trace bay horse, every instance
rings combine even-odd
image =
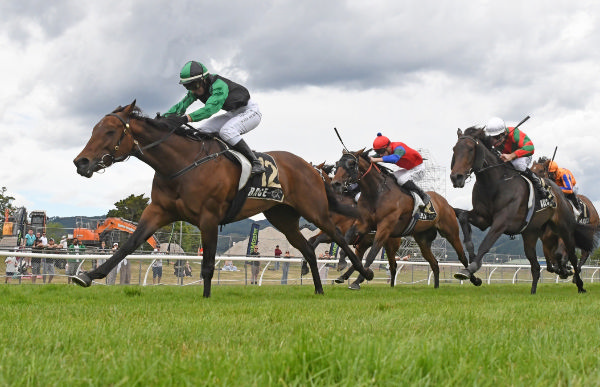
[[[473,210],[468,211],[459,209],[455,210],[463,231],[464,240],[471,262],[469,266],[455,274],[455,278],[466,279],[481,268],[483,257],[502,234],[513,235],[521,234],[523,239],[524,252],[531,265],[532,281],[531,294],[535,294],[540,276],[540,267],[536,254],[536,243],[547,230],[565,241],[568,258],[574,268],[578,265],[575,253],[575,246],[588,250],[594,249],[594,228],[577,224],[569,205],[556,184],[550,183],[550,188],[554,196],[555,206],[549,205],[534,212],[527,223],[529,195],[530,191],[529,184],[511,164],[502,162],[497,154],[492,149],[489,137],[485,133],[482,127],[475,126],[467,129],[463,133],[459,128],[457,132],[458,139],[453,149],[450,177],[454,187],[463,188],[466,180],[473,172],[476,178],[472,193]],[[471,224],[482,230],[489,229],[475,254],[471,236]],[[579,292],[585,292],[579,270],[575,270],[574,279]],[[566,275],[566,262],[561,262],[558,269],[561,276]]]
[[[316,294],[324,294],[318,271],[315,253],[299,230],[299,218],[303,217],[327,233],[346,253],[357,270],[369,278],[373,278],[373,270],[364,268],[331,219],[331,213],[335,211],[354,216],[353,210],[340,204],[336,199],[331,187],[326,185],[317,172],[303,159],[291,153],[283,151],[268,152],[275,164],[268,167],[270,171],[278,169],[278,176],[269,175],[269,179],[278,179],[283,195],[282,201],[247,198],[235,216],[226,217],[238,190],[238,185],[242,169],[238,162],[226,157],[227,150],[222,140],[207,136],[197,140],[173,133],[180,128],[167,118],[152,119],[144,116],[134,102],[129,105],[120,107],[103,117],[94,127],[89,141],[74,161],[78,174],[89,178],[96,172],[133,156],[155,169],[151,193],[151,203],[144,209],[135,232],[105,263],[93,270],[73,277],[74,282],[85,287],[90,286],[93,279],[104,278],[119,262],[132,252],[160,228],[175,221],[185,221],[197,226],[202,233],[203,249],[201,272],[204,285],[203,296],[209,298],[214,270],[219,225],[247,218],[262,212],[272,225],[284,234],[291,245],[300,251],[309,264],[312,274]],[[262,175],[263,184],[267,178],[266,173]]]
[[[387,169],[370,162],[367,151],[363,149],[355,152],[344,152],[337,164],[337,168],[332,184],[336,192],[340,192],[344,186],[354,183],[358,183],[362,193],[357,204],[361,215],[361,222],[357,224],[357,235],[363,235],[375,230],[373,245],[366,259],[365,266],[369,266],[388,239],[411,235],[418,245],[423,256],[430,265],[434,276],[434,287],[439,288],[439,267],[438,262],[431,250],[431,246],[438,233],[450,242],[457,253],[460,261],[466,268],[468,264],[467,258],[460,240],[458,223],[453,209],[443,197],[435,192],[429,190],[432,204],[436,212],[435,218],[428,220],[418,219],[411,231],[407,229],[413,218],[414,198],[397,184],[396,179]],[[470,274],[469,279],[477,286],[481,285],[481,279]],[[339,280],[347,280],[352,273],[352,267],[341,276]],[[390,265],[395,264],[395,249],[393,254],[389,254],[388,258]],[[360,275],[353,284],[355,289],[365,278]]]
[[[360,221],[356,218],[334,213],[331,218],[340,231],[345,234],[346,241],[355,245],[356,249],[356,254],[361,260],[366,251],[373,245],[374,239],[374,234],[370,233],[360,236],[356,235],[355,230],[356,228],[355,223]],[[402,237],[396,238],[388,238],[383,245],[387,254],[390,272],[390,286],[394,288],[397,269],[397,263],[395,259],[395,255],[401,245]],[[356,207],[357,205],[354,198],[354,194],[345,190],[341,193],[338,193],[337,199],[344,205]],[[315,248],[322,243],[332,243],[332,239],[322,231],[307,241]],[[314,167],[321,173],[323,179],[327,182],[331,183],[331,179],[329,175],[335,166],[323,163]],[[345,262],[345,255],[344,251],[340,251],[340,262]],[[347,280],[341,277],[334,281],[341,284]],[[353,284],[350,289],[357,289],[361,286],[357,284]]]
[[[584,195],[578,193],[577,196],[581,202],[583,202],[587,212],[576,218],[576,222],[584,224],[590,224],[598,229],[600,225],[600,217],[595,207],[590,199]],[[564,260],[566,256],[566,249],[564,243],[560,237],[557,242],[550,234],[546,238],[550,240],[543,245],[549,249],[548,254],[556,260],[547,264],[556,265],[557,261]],[[553,180],[550,175],[548,168],[550,160],[544,157],[533,163],[531,169],[534,173],[543,178]],[[580,259],[578,263],[579,270],[583,266],[593,251],[582,250]],[[556,246],[552,246],[552,242],[557,243]]]

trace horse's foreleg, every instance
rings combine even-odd
[[[463,233],[463,241],[466,249],[469,255],[469,261],[470,263],[475,256],[474,245],[472,241],[472,231],[471,226],[469,220],[469,212],[465,210],[455,209],[456,216]]]
[[[505,217],[497,217],[484,238],[480,245],[476,256],[471,261],[469,265],[466,269],[462,269],[455,273],[454,278],[461,280],[467,280],[476,272],[481,268],[483,256],[485,255],[498,239],[502,235],[506,228],[505,223],[506,225]]]
[[[133,252],[141,245],[161,227],[172,221],[170,215],[157,205],[150,204],[143,212],[136,229],[121,247],[106,261],[95,269],[72,277],[73,281],[80,286],[87,287],[91,285],[92,280],[106,277],[110,271],[116,267],[124,258]]]
[[[537,284],[539,280],[541,271],[539,263],[537,259],[536,248],[537,236],[531,233],[522,233],[523,240],[524,250],[526,256],[530,263],[531,267],[532,281],[531,294],[535,294],[537,289]]]
[[[201,228],[202,242],[203,252],[201,266],[201,275],[203,282],[203,297],[206,298],[210,297],[211,293],[211,284],[214,273],[215,265],[215,259],[218,237],[218,225],[213,225],[215,226]]]
[[[395,282],[397,270],[397,263],[395,258],[401,242],[401,238],[389,238],[384,247],[385,247],[387,255],[389,267],[390,275],[390,286],[393,287],[395,286]]]

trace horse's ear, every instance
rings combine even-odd
[[[457,134],[458,138],[462,137],[463,133],[461,129],[459,128],[458,127]]]
[[[355,153],[354,154],[355,156],[359,156],[363,154],[365,150],[365,148],[362,148],[362,149],[358,151]]]
[[[124,112],[128,115],[130,115],[133,110],[134,110],[136,102],[135,98],[134,101],[129,105],[125,107]]]

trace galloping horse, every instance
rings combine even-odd
[[[529,194],[530,190],[529,185],[509,163],[503,163],[497,154],[492,151],[488,138],[481,127],[470,127],[463,133],[459,128],[457,142],[453,149],[450,178],[455,188],[463,188],[468,177],[475,172],[476,179],[472,194],[473,209],[469,211],[457,209],[455,210],[463,231],[465,245],[470,255],[471,264],[454,275],[459,279],[466,279],[481,268],[483,257],[502,234],[513,235],[522,234],[525,254],[531,265],[532,281],[531,294],[535,294],[540,274],[540,267],[535,250],[536,242],[548,229],[554,234],[562,238],[565,243],[569,260],[573,266],[577,266],[577,258],[575,254],[575,245],[587,251],[594,247],[594,228],[576,224],[569,205],[556,184],[550,184],[556,206],[550,204],[538,211],[532,210],[531,218],[527,222]],[[476,256],[471,238],[471,224],[482,230],[490,228],[480,245]],[[579,292],[585,292],[578,270],[575,270],[574,280]],[[566,271],[566,262],[562,262],[559,269],[563,276]]]
[[[436,212],[435,218],[428,220],[418,219],[415,224],[411,225],[413,218],[414,198],[403,190],[396,182],[394,176],[385,169],[369,161],[368,152],[362,150],[355,152],[345,152],[337,164],[338,168],[332,182],[333,187],[339,192],[343,187],[353,183],[358,183],[362,192],[357,204],[361,214],[361,221],[358,225],[357,231],[359,235],[363,235],[372,230],[376,230],[373,245],[366,259],[366,268],[370,265],[383,245],[389,238],[397,238],[407,235],[412,235],[419,247],[423,256],[429,263],[434,274],[434,287],[439,288],[439,265],[431,250],[431,246],[438,233],[448,240],[456,251],[461,262],[467,268],[468,262],[460,240],[458,223],[453,209],[443,197],[432,191],[428,192],[433,206]],[[478,287],[481,283],[481,279],[472,275],[468,278]],[[395,249],[393,254],[388,250],[388,258],[391,267],[395,257]],[[352,272],[351,268],[340,277],[347,280]],[[364,280],[360,275],[354,283],[354,288]]]
[[[170,124],[168,119],[153,119],[142,116],[134,102],[124,108],[120,107],[104,117],[95,125],[88,143],[74,161],[79,174],[89,178],[97,171],[133,156],[146,163],[155,170],[151,194],[151,203],[143,212],[137,228],[128,240],[103,264],[94,270],[74,276],[74,281],[82,286],[90,286],[93,279],[103,278],[124,258],[130,254],[158,229],[172,222],[182,220],[198,226],[202,234],[204,252],[201,269],[204,286],[203,297],[209,297],[214,269],[219,224],[240,220],[262,212],[272,225],[284,234],[292,246],[298,249],[310,265],[316,293],[322,294],[323,290],[318,272],[315,253],[299,230],[299,217],[303,217],[327,233],[348,255],[356,269],[369,278],[373,278],[373,271],[363,267],[331,220],[331,211],[353,215],[352,209],[344,206],[337,202],[331,187],[326,185],[317,172],[306,161],[289,152],[279,151],[266,153],[274,160],[268,166],[269,171],[278,170],[278,176],[263,174],[262,181],[278,179],[283,195],[282,201],[248,198],[235,216],[227,214],[237,193],[242,169],[238,163],[228,158],[222,141],[211,137],[195,140],[173,133],[179,128]]]
[[[578,223],[586,224],[590,224],[598,229],[600,222],[600,218],[596,209],[590,199],[581,194],[577,194],[577,196],[583,203],[587,211],[576,219]],[[552,241],[554,240],[550,239],[548,243],[544,243],[544,248],[549,248],[548,255],[553,257],[558,261],[564,260],[566,253],[564,242],[559,238],[555,247],[551,246]],[[548,168],[550,159],[540,159],[532,164],[531,170],[539,176],[543,178],[550,179],[550,174]],[[584,265],[592,251],[582,250],[581,253],[581,257],[578,263],[579,270]],[[552,236],[547,237],[552,239]]]
[[[360,237],[355,234],[355,227],[353,227],[358,220],[355,218],[333,213],[331,218],[339,230],[346,235],[346,241],[349,243],[354,243],[356,247],[356,254],[359,258],[363,257],[365,252],[373,245],[374,239],[374,235],[369,233]],[[384,242],[384,247],[387,254],[390,271],[390,286],[394,288],[397,269],[397,263],[395,259],[395,254],[401,245],[402,237],[397,238],[389,238]],[[332,241],[330,237],[322,231],[307,241],[315,248],[321,243],[331,243]],[[342,204],[356,207],[356,203],[353,194],[349,194],[345,191],[336,197]],[[325,165],[324,163],[316,166],[316,169],[321,172],[322,177],[327,182],[332,183],[329,174],[333,169],[334,165]],[[344,261],[344,252],[340,251],[340,261]],[[347,279],[339,279],[334,280],[338,283],[343,283]],[[356,284],[350,288],[358,289],[360,285]]]

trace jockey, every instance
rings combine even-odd
[[[564,195],[573,203],[575,208],[581,213],[583,209],[576,195],[576,181],[572,173],[567,169],[558,167],[557,163],[551,160],[548,164],[549,177],[556,182],[556,183],[561,189]]]
[[[494,117],[489,120],[484,129],[486,134],[491,137],[493,147],[498,149],[501,153],[500,157],[502,161],[506,162],[510,161],[516,170],[520,172],[530,180],[538,194],[539,198],[547,198],[547,193],[542,187],[540,180],[528,167],[531,163],[534,152],[534,146],[532,142],[526,134],[517,128],[511,127],[507,128],[504,121],[498,117]]]
[[[373,142],[373,149],[380,157],[370,157],[372,163],[382,162],[395,164],[402,169],[392,172],[396,178],[399,185],[415,193],[422,199],[423,203],[419,206],[423,208],[429,204],[430,200],[430,196],[417,186],[413,181],[422,179],[425,170],[422,156],[415,150],[400,142],[392,142],[385,136],[379,133]]]
[[[261,120],[261,114],[258,106],[250,97],[249,91],[245,87],[216,74],[210,74],[204,65],[195,61],[188,61],[180,71],[180,82],[188,91],[182,100],[169,109],[163,116],[176,116],[177,122],[181,125],[190,122],[206,121],[197,128],[202,133],[219,133],[219,136],[233,148],[245,156],[252,164],[251,175],[264,173],[265,169],[241,136],[257,127]],[[189,114],[185,114],[188,107],[197,100],[203,102],[204,106]],[[222,109],[225,113],[209,118]]]

